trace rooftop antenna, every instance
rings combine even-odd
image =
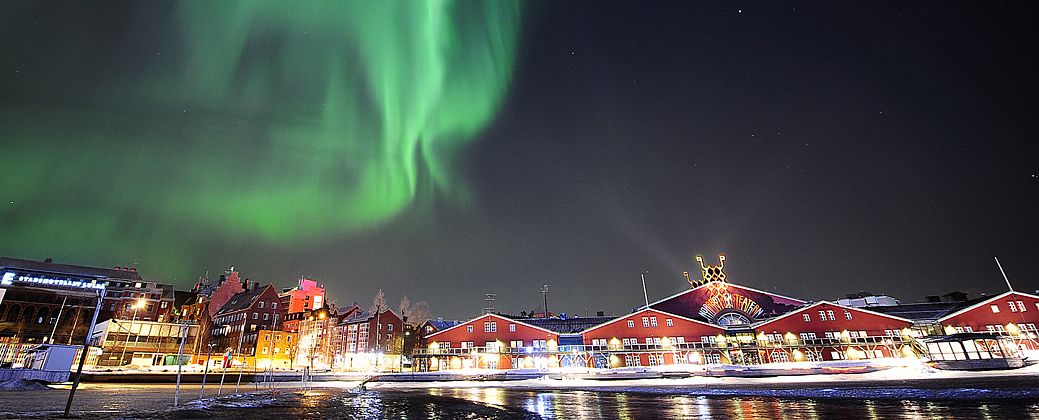
[[[486,305],[483,309],[484,313],[492,313],[494,310],[494,302],[496,299],[496,294],[492,293],[485,294],[485,299]]]
[[[548,286],[546,283],[543,287],[541,291],[543,295],[544,301],[544,318],[548,318],[548,306],[547,302]]]
[[[998,257],[994,257],[996,264],[1005,280],[1007,285],[1010,292],[1014,291],[1009,280],[998,259]]]

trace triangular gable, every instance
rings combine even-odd
[[[682,292],[648,305],[655,309],[691,318],[701,318],[706,321],[714,321],[723,313],[733,311],[744,313],[750,322],[781,315],[803,307],[806,301],[731,283],[714,281]],[[719,299],[724,296],[733,296],[731,298]]]
[[[827,304],[849,311],[874,315],[892,319],[913,324],[912,320],[900,317],[876,312],[863,308],[850,307],[838,304],[834,302],[826,301],[819,301],[810,305],[790,312],[781,316],[756,323],[751,325],[752,328],[756,329],[788,317],[804,313],[812,308],[825,304]]]
[[[803,300],[782,295],[775,293],[764,291],[750,287],[728,282],[723,282],[728,287],[734,287],[745,290],[796,302],[807,305],[808,301]],[[712,281],[696,287],[677,293],[665,298],[656,301],[649,304],[650,308],[655,305],[692,292],[705,288],[714,283],[723,283],[717,281]]]
[[[1000,299],[1012,294],[1016,294],[1029,297],[1039,300],[1039,296],[1034,295],[1017,291],[1008,291],[1001,294],[979,302],[975,304],[942,317],[936,321],[940,323],[948,319],[970,311],[983,306],[989,304],[993,301]]]
[[[588,328],[580,332],[579,334],[583,335],[597,329],[611,324],[632,316],[636,316],[642,313],[651,311],[665,316],[669,316],[691,322],[707,326],[715,329],[724,330],[722,327],[709,323],[660,310],[651,308],[645,308],[638,311],[631,313],[619,316],[613,319]]]
[[[516,320],[499,315],[489,313],[458,324],[449,328],[424,336],[427,339],[439,334],[448,332],[452,330],[478,321],[484,318],[491,317],[504,321],[523,325],[531,328],[549,333],[557,336],[561,333]]]

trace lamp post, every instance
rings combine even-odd
[[[201,400],[204,395],[204,390],[206,382],[206,379],[211,362],[212,352],[214,345],[211,341],[208,345],[208,351],[204,373],[202,380],[202,384],[201,386],[199,399]]]
[[[80,382],[81,374],[90,345],[96,323],[97,318],[102,306],[106,291],[104,288],[97,291],[97,299],[95,309],[89,326],[87,332],[85,342],[79,357],[78,365],[73,377],[73,383],[66,404],[63,417],[68,418],[70,415],[70,411],[74,396]]]
[[[400,362],[399,371],[403,373],[403,368],[404,352],[406,348],[406,342],[407,338],[410,334],[410,330],[405,330],[404,334],[402,337],[402,345],[400,353]]]
[[[134,311],[131,323],[130,328],[126,330],[127,334],[124,344],[122,352],[120,358],[120,365],[122,365],[124,360],[126,351],[128,344],[129,335],[136,320],[137,315],[140,308],[144,306],[146,302],[142,299],[138,299],[133,305]],[[139,336],[140,329],[138,329],[138,334],[135,338],[135,347]]]

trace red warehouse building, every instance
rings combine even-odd
[[[486,314],[474,319],[426,336],[427,347],[416,354],[416,360],[421,370],[437,370],[471,368],[504,369],[547,367],[558,367],[558,359],[547,357],[558,350],[559,333],[496,314]]]
[[[714,343],[726,332],[723,328],[700,321],[653,309],[643,309],[639,311],[590,328],[582,332],[583,345],[594,354],[593,358],[595,367],[648,366],[689,363],[698,364],[713,360],[716,364],[721,354],[717,351],[705,351],[704,343]]]
[[[938,321],[947,334],[963,332],[996,332],[1011,336],[1022,350],[1039,350],[1037,342],[1039,319],[1039,296],[1018,292],[1008,292],[986,299],[942,317]]]
[[[757,357],[762,362],[814,361],[890,357],[900,357],[903,353],[903,337],[911,335],[912,320],[873,312],[858,308],[848,307],[825,301],[821,301],[770,320],[759,323],[754,326],[759,351]]]

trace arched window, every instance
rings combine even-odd
[[[34,321],[33,315],[34,317],[35,313],[35,307],[29,306],[24,311],[22,315],[22,321],[25,322],[30,322]]]
[[[21,308],[19,304],[13,304],[8,307],[7,312],[5,319],[5,322],[17,322],[20,314]]]
[[[48,316],[49,318],[49,312],[48,308],[45,307],[40,309],[37,315],[36,319],[36,323],[39,324],[49,323]]]

